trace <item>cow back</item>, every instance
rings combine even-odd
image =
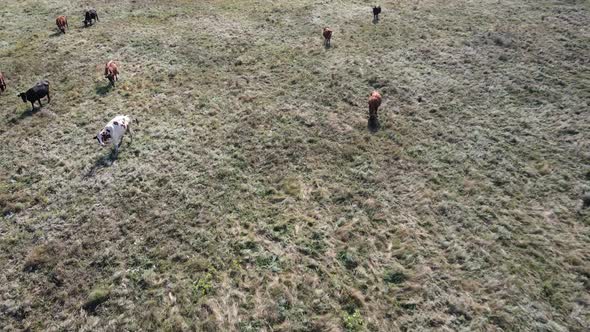
[[[38,82],[32,88],[27,91],[27,97],[36,97],[40,98],[45,96],[48,94],[49,90],[49,83],[47,80],[43,80]]]
[[[113,60],[110,60],[105,66],[105,76],[113,76],[118,75],[118,68],[116,64]]]
[[[369,98],[369,106],[370,110],[377,110],[378,108],[381,104],[382,98],[380,94],[376,91],[374,91]]]

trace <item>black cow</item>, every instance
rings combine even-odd
[[[92,20],[99,21],[99,19],[97,13],[95,9],[90,9],[85,12],[85,17],[84,21],[85,27],[86,27],[93,24]]]
[[[374,21],[378,21],[379,19],[379,17],[378,17],[381,12],[381,8],[380,6],[376,6],[376,8],[374,5],[373,10]]]
[[[41,98],[47,97],[48,103],[50,102],[49,85],[49,81],[43,80],[38,82],[31,88],[25,92],[18,94],[18,97],[22,98],[23,102],[27,102],[27,101],[31,102],[33,110],[35,109],[34,102],[38,100],[40,107],[42,107]]]

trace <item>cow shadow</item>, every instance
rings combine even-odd
[[[372,22],[373,24],[377,24],[379,22],[379,18],[373,18]]]
[[[96,159],[93,165],[83,177],[85,179],[89,178],[94,176],[98,170],[102,168],[106,168],[112,166],[113,164],[117,159],[117,154],[115,151],[115,149],[111,149],[109,153],[110,154],[100,156]]]
[[[113,88],[112,84],[108,83],[107,85],[101,86],[97,86],[95,90],[96,94],[101,95],[99,96],[104,96],[110,92]]]
[[[374,133],[378,131],[379,130],[381,126],[377,117],[369,117],[367,126],[370,132]]]
[[[327,49],[331,49],[332,47],[331,42],[330,44],[326,43],[324,43],[324,48]]]
[[[54,38],[58,37],[63,34],[61,31],[56,31],[58,32],[55,32],[49,35],[50,38]]]
[[[19,115],[10,119],[9,122],[13,124],[16,124],[24,119],[28,117],[30,117],[38,113],[42,108],[40,106],[39,108],[35,108],[29,109],[23,112]]]

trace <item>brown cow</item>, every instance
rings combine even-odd
[[[119,75],[118,69],[116,63],[112,60],[110,60],[105,66],[105,77],[109,79],[110,83],[114,86],[116,81],[118,80],[118,73]]]
[[[379,126],[377,115],[378,109],[380,106],[382,101],[382,97],[378,91],[373,91],[370,96],[368,101],[369,107],[369,118],[368,123],[369,129],[373,130],[377,130]]]
[[[67,20],[67,17],[62,15],[62,16],[57,17],[56,22],[56,24],[58,28],[61,32],[65,34],[66,32],[66,27],[69,28]]]
[[[328,27],[324,27],[323,30],[324,44],[325,46],[329,47],[331,43],[331,39],[333,31],[329,28]]]
[[[377,91],[373,91],[370,96],[368,101],[369,107],[369,117],[377,117],[378,108],[380,107],[382,101],[382,97],[381,94]]]
[[[6,86],[4,74],[1,71],[0,74],[0,93],[5,91],[6,90]]]

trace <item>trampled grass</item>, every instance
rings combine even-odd
[[[590,208],[583,202],[590,190],[590,4],[581,0],[383,1],[381,20],[374,23],[368,1],[169,0],[94,1],[101,22],[83,29],[82,16],[87,1],[4,0],[0,6],[0,70],[7,76],[8,90],[0,96],[0,154],[0,325],[6,330],[63,330],[420,331],[426,330],[525,331],[586,331],[590,326]],[[91,138],[117,113],[137,119],[133,144],[126,138],[116,161]],[[36,112],[15,96],[43,78],[51,81],[52,101]],[[367,130],[367,97],[376,88],[385,97],[379,114],[381,129],[373,134]],[[109,89],[101,71],[109,59],[117,60],[121,74],[116,88]],[[54,23],[57,15],[68,15],[70,31],[60,36]],[[321,30],[326,25],[334,30],[331,49],[323,48]]]

